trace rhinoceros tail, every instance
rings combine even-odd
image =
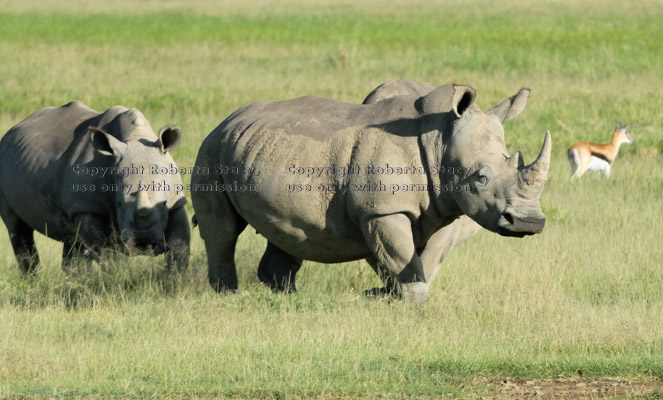
[[[194,228],[198,225],[198,223],[197,218],[195,214],[192,217],[191,221],[193,229]]]

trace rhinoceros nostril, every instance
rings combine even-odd
[[[148,208],[147,213],[143,212],[146,210],[136,210],[133,217],[133,225],[136,229],[143,230],[151,228],[155,224],[155,219],[153,213],[152,214]]]
[[[508,212],[504,212],[503,215],[504,218],[508,223],[513,225],[515,220],[512,214]]]

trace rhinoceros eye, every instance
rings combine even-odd
[[[490,182],[492,173],[492,169],[488,166],[484,166],[476,171],[471,177],[471,191],[475,193],[479,190],[484,189]]]
[[[490,169],[486,167],[479,169],[476,173],[474,178],[477,185],[478,186],[486,186],[490,180]]]
[[[470,191],[473,193],[477,193],[479,189],[484,189],[484,188],[489,182],[489,177],[483,174],[479,171],[477,171],[472,178],[472,183],[470,186]]]
[[[490,167],[486,166],[484,167],[479,169],[476,173],[475,181],[477,186],[480,187],[488,185],[490,182],[492,174],[492,170]]]

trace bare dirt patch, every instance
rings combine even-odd
[[[663,399],[663,383],[659,378],[645,381],[635,381],[619,379],[612,379],[590,380],[575,378],[541,379],[524,379],[506,378],[498,381],[491,380],[487,382],[494,389],[485,398],[499,400],[524,399],[593,399],[626,398]]]

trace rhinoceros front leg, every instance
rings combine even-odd
[[[73,239],[65,242],[63,250],[63,269],[69,268],[73,260],[79,257],[83,258],[87,261],[88,265],[93,261],[99,261],[102,248],[112,245],[112,227],[109,227],[109,219],[96,214],[88,213],[90,214],[77,214],[74,218],[75,235]]]
[[[34,239],[34,230],[22,220],[11,210],[5,209],[2,213],[2,217],[7,227],[11,242],[21,273],[26,274],[34,274],[37,270],[39,266],[39,258]]]
[[[296,291],[295,277],[302,264],[303,260],[293,256],[285,252],[270,242],[268,242],[267,246],[259,265],[258,272],[259,279],[274,291],[279,292],[284,291],[288,293]]]
[[[367,262],[380,278],[385,286],[379,287],[375,287],[364,291],[364,295],[370,297],[381,297],[391,295],[398,295],[398,285],[393,276],[378,263],[374,256],[370,256],[365,258]]]
[[[71,272],[74,264],[76,260],[81,259],[85,260],[85,267],[89,267],[93,260],[95,259],[90,250],[86,249],[84,245],[80,242],[75,240],[66,240],[63,245],[62,260],[62,267],[65,272]]]
[[[169,212],[168,224],[165,232],[166,250],[165,254],[167,266],[167,270],[172,272],[179,271],[183,271],[187,269],[189,263],[191,230],[186,212],[183,206]]]
[[[461,216],[457,220],[434,233],[430,238],[420,255],[421,260],[424,267],[426,282],[430,285],[453,248],[461,244],[476,234],[482,227],[467,216]]]
[[[410,220],[404,214],[392,214],[392,215],[376,217],[368,220],[362,226],[363,232],[369,246],[372,250],[372,256],[375,268],[380,274],[382,272],[388,276],[385,283],[387,289],[392,285],[405,301],[419,303],[424,301],[428,295],[428,286],[426,282],[423,266],[415,248]]]

